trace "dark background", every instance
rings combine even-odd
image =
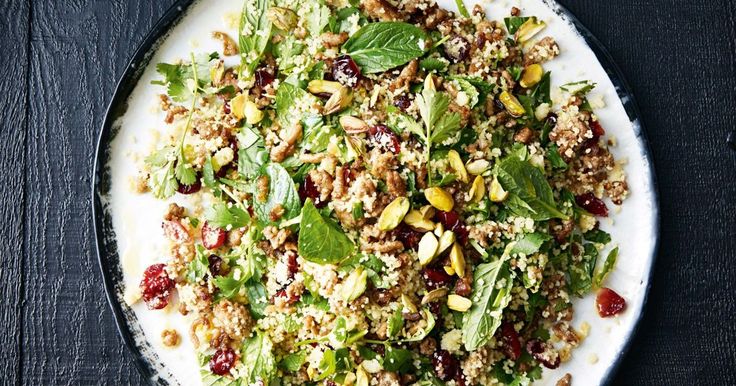
[[[96,139],[116,83],[138,44],[174,0],[1,0],[0,7],[0,190],[2,222],[0,226],[0,384],[140,384],[142,380],[118,335],[104,295],[91,226],[91,177]],[[641,326],[614,382],[623,385],[736,385],[736,263],[736,153],[725,146],[726,133],[736,128],[736,0],[561,0],[609,49],[633,88],[647,129],[661,195],[661,240],[649,300]]]

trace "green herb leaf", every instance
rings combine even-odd
[[[559,150],[556,144],[551,144],[547,150],[547,158],[550,162],[553,169],[568,170],[568,165],[562,158],[559,153]]]
[[[531,17],[506,17],[508,18],[504,18],[504,21],[507,29],[510,35],[516,34],[517,30]]]
[[[500,259],[494,262],[477,265],[474,273],[473,290],[471,297],[473,304],[470,310],[464,314],[462,328],[464,344],[467,351],[473,351],[487,343],[493,336],[500,325],[503,311],[510,301],[513,282],[510,270],[505,259]]]
[[[459,89],[467,95],[469,99],[468,107],[473,108],[478,104],[479,100],[479,93],[477,89],[470,82],[465,79],[461,77],[453,77],[451,81],[455,82]]]
[[[385,370],[393,372],[405,373],[409,372],[413,368],[412,361],[412,354],[410,350],[394,348],[389,346],[386,349],[383,361],[383,366]]]
[[[419,64],[421,69],[428,71],[443,72],[447,71],[448,67],[448,62],[439,58],[428,57],[421,60]]]
[[[543,243],[551,239],[551,236],[541,233],[536,232],[525,234],[521,239],[517,240],[509,253],[510,255],[519,254],[523,254],[527,256],[531,255],[538,252]]]
[[[241,378],[250,384],[254,384],[259,382],[268,385],[276,373],[276,361],[273,355],[273,345],[270,339],[263,333],[257,332],[253,337],[244,341],[241,350],[241,361],[244,367]]]
[[[456,5],[458,9],[459,14],[466,18],[470,18],[470,14],[465,6],[463,2],[463,0],[455,0]]]
[[[599,271],[595,275],[593,281],[593,288],[600,288],[601,285],[605,280],[608,275],[613,269],[615,265],[619,251],[618,246],[610,251],[603,265]]]
[[[260,281],[254,278],[245,283],[246,293],[249,300],[249,309],[255,318],[259,319],[265,316],[265,310],[269,303],[268,302],[266,288]]]
[[[261,173],[262,168],[268,161],[269,155],[261,135],[252,129],[243,127],[238,135],[239,148],[238,153],[238,172],[250,180],[256,177]]]
[[[579,259],[573,256],[569,267],[570,287],[570,291],[577,296],[581,297],[590,292],[593,286],[593,276],[599,252],[592,242],[584,245],[583,252]]]
[[[325,379],[335,374],[337,365],[336,363],[335,350],[327,349],[323,354],[317,369],[320,374],[314,379],[317,381]]]
[[[206,218],[209,224],[222,229],[234,229],[241,228],[249,224],[251,218],[247,211],[246,211],[237,205],[228,206],[230,205],[220,202],[211,205],[213,206],[206,212]]]
[[[253,201],[253,208],[259,220],[265,224],[270,224],[276,222],[271,219],[273,211],[280,206],[283,210],[283,214],[279,220],[282,221],[292,219],[298,215],[301,207],[301,203],[293,181],[284,167],[279,164],[270,164],[266,165],[263,175],[267,176],[269,180],[269,187],[268,196],[264,202],[256,198]]]
[[[351,240],[345,235],[341,229],[335,222],[328,218],[324,218],[312,203],[311,199],[307,199],[301,212],[300,233],[299,231],[298,248],[299,254],[308,261],[324,264],[335,264],[340,262],[352,253],[355,247]]]
[[[543,172],[528,161],[523,161],[515,156],[508,156],[496,166],[496,174],[502,186],[510,195],[505,204],[509,210],[518,215],[532,218],[537,221],[547,220],[553,218],[567,219],[569,217],[557,209],[552,190]]]
[[[241,59],[240,74],[242,78],[250,78],[259,64],[270,40],[271,35],[272,25],[267,16],[267,11],[270,6],[271,0],[246,0],[242,10],[239,29],[239,44]]]
[[[367,24],[359,30],[344,43],[343,48],[359,66],[363,73],[378,73],[404,64],[424,54],[426,35],[421,29],[411,24],[400,22],[378,22]]]
[[[288,354],[280,361],[279,366],[281,369],[291,372],[297,372],[302,366],[306,362],[307,352],[303,350],[295,353]]]
[[[612,241],[611,235],[604,231],[600,229],[594,229],[584,234],[583,237],[586,241],[592,242],[605,245]]]
[[[209,262],[208,257],[203,246],[197,244],[195,257],[189,264],[187,274],[187,281],[193,284],[198,282],[204,278],[209,271]]]
[[[404,319],[402,313],[402,307],[399,307],[389,319],[388,322],[388,337],[391,338],[397,337],[401,331],[404,325]]]

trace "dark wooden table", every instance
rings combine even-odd
[[[99,384],[140,384],[142,380],[116,330],[105,299],[93,243],[90,189],[94,150],[103,114],[126,63],[147,32],[174,0],[3,0],[0,9],[0,144],[2,219],[0,237],[0,384],[56,385]],[[614,383],[623,385],[736,385],[736,153],[724,144],[727,133],[736,128],[736,1],[730,0],[562,0],[609,49],[633,87],[648,131],[661,193],[661,242],[649,301],[641,327]]]

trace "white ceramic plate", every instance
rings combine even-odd
[[[99,142],[93,191],[98,250],[108,295],[121,335],[135,356],[136,363],[143,375],[154,383],[191,385],[199,383],[199,371],[192,346],[187,333],[178,349],[166,349],[161,343],[160,332],[169,326],[185,333],[190,322],[177,312],[149,312],[141,302],[129,307],[124,300],[126,286],[137,286],[145,266],[164,260],[166,244],[159,224],[167,204],[148,195],[133,194],[129,188],[129,179],[136,174],[133,154],[145,154],[153,141],[152,130],[162,126],[163,119],[153,107],[161,90],[149,83],[156,78],[155,63],[172,61],[187,56],[190,51],[207,52],[221,49],[221,43],[209,37],[212,31],[219,30],[237,36],[236,28],[242,1],[180,0],[162,19],[142,44],[121,80],[107,115]],[[586,322],[591,326],[589,335],[573,353],[572,359],[553,371],[545,370],[541,384],[553,384],[565,373],[572,373],[574,385],[595,385],[609,382],[629,343],[645,303],[658,237],[658,211],[656,191],[649,153],[634,102],[621,74],[598,41],[567,11],[554,2],[546,0],[481,2],[491,19],[502,19],[513,5],[519,7],[524,15],[535,15],[549,25],[543,33],[554,37],[561,48],[562,54],[544,67],[552,72],[552,88],[570,82],[588,79],[599,84],[590,97],[605,101],[605,107],[596,110],[602,125],[618,144],[611,150],[616,158],[629,160],[625,167],[631,193],[619,210],[614,210],[610,220],[603,220],[601,227],[610,233],[620,249],[619,260],[606,284],[627,299],[627,310],[617,318],[601,319],[594,310],[594,295],[575,301],[574,327]],[[454,0],[438,0],[441,7],[456,10]],[[186,204],[192,197],[176,195],[173,200]],[[466,2],[469,10],[474,3]]]

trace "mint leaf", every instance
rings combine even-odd
[[[473,290],[471,297],[473,304],[470,310],[464,314],[462,328],[464,344],[467,351],[473,351],[486,344],[494,335],[501,322],[503,311],[510,301],[513,281],[510,270],[504,258],[493,262],[478,265],[474,273]]]
[[[593,281],[593,285],[595,288],[599,288],[608,275],[613,269],[615,265],[619,251],[618,247],[617,247],[610,251],[603,265],[599,271],[595,275]]]
[[[547,220],[553,218],[567,219],[568,217],[557,208],[552,190],[543,172],[528,161],[522,160],[515,156],[509,156],[496,165],[496,174],[501,185],[511,195],[504,203],[509,210],[517,215],[531,218],[536,221]]]
[[[278,221],[291,219],[295,217],[299,214],[301,207],[301,202],[294,184],[293,180],[284,167],[279,164],[267,164],[262,174],[268,177],[269,181],[268,196],[264,202],[256,197],[253,201],[253,208],[256,215],[261,223],[267,224],[276,223],[272,219],[272,215],[279,206],[283,209],[283,214]]]
[[[584,245],[583,252],[579,258],[572,256],[569,268],[570,286],[570,291],[577,296],[581,297],[588,293],[593,288],[593,277],[597,259],[599,252],[592,242]]]
[[[238,172],[247,178],[252,179],[258,176],[261,172],[262,167],[268,162],[269,156],[268,152],[265,147],[263,139],[259,133],[247,127],[243,127],[240,134],[238,134],[239,149],[238,152]]]
[[[355,247],[352,241],[347,237],[336,223],[329,218],[325,218],[321,215],[312,202],[311,199],[307,199],[301,212],[301,216],[300,229],[298,243],[298,251],[301,256],[309,261],[322,264],[334,264],[338,263],[347,257],[353,252]]]
[[[358,65],[363,73],[379,73],[404,64],[424,54],[426,35],[423,30],[411,24],[403,22],[379,22],[367,24],[354,34],[344,43],[343,48]]]
[[[279,364],[279,367],[287,371],[291,372],[295,372],[299,370],[306,361],[307,351],[300,351],[298,352],[289,354],[284,357]]]
[[[241,350],[241,361],[244,365],[244,369],[241,373],[242,379],[251,384],[261,383],[268,385],[276,374],[276,361],[273,354],[273,345],[270,339],[264,333],[258,332],[253,337],[244,341]]]
[[[551,236],[541,233],[530,233],[524,235],[521,239],[517,240],[513,247],[511,248],[510,255],[517,254],[523,254],[527,256],[531,255],[538,252],[543,243],[551,239]]]
[[[239,29],[239,45],[241,58],[240,73],[243,78],[250,78],[259,64],[270,40],[271,35],[272,25],[267,16],[267,12],[270,6],[271,0],[246,0],[242,10]]]

